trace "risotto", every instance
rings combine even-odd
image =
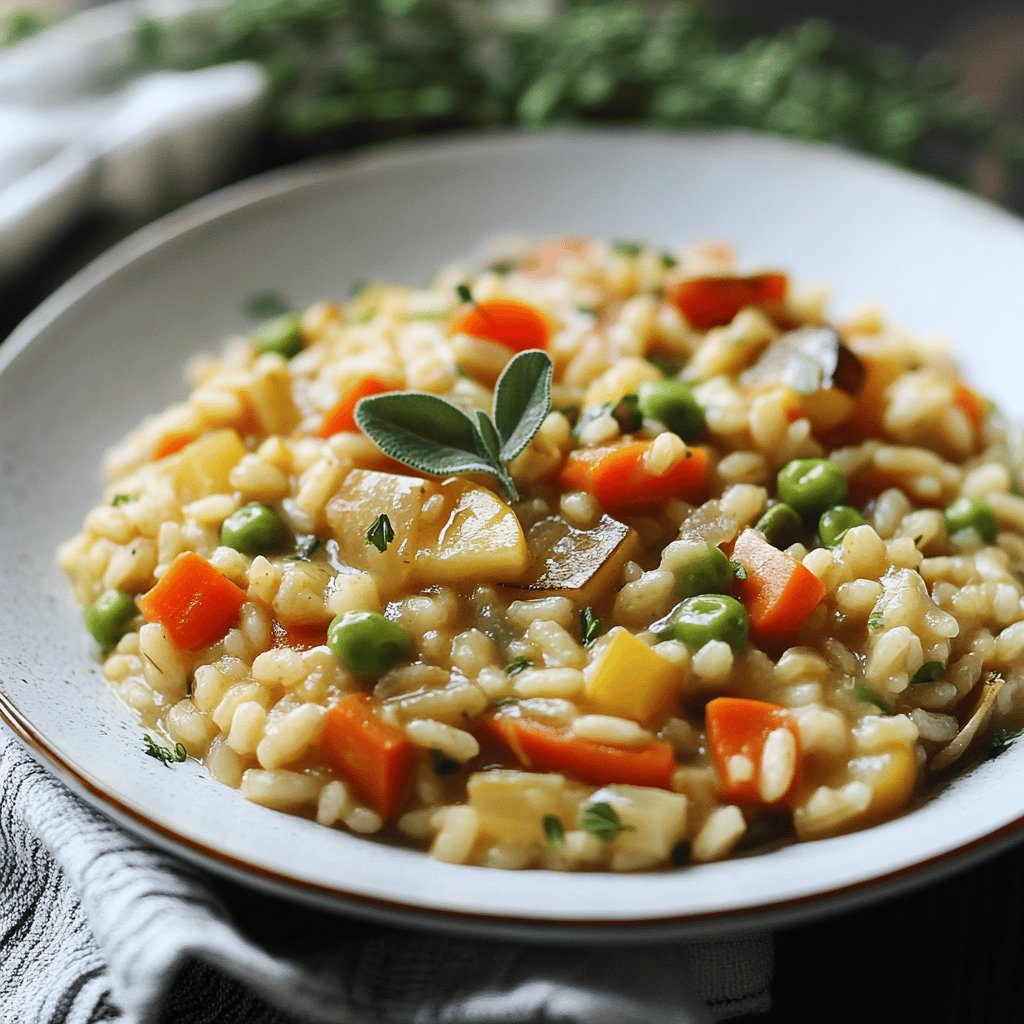
[[[114,690],[141,718],[147,752],[168,763],[192,757],[250,801],[336,827],[416,845],[445,861],[504,868],[632,870],[710,861],[786,839],[808,840],[866,827],[902,813],[932,777],[1008,742],[1024,714],[1024,503],[1015,474],[1018,441],[994,408],[962,379],[949,357],[865,312],[844,323],[828,319],[823,292],[798,289],[781,270],[741,273],[726,245],[699,244],[668,252],[638,244],[562,238],[523,248],[483,269],[446,268],[424,289],[376,282],[297,314],[284,313],[189,366],[190,396],[145,421],[105,457],[106,495],[59,554]]]

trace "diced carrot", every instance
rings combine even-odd
[[[958,381],[954,388],[954,404],[963,411],[971,423],[976,433],[980,430],[984,418],[988,407],[988,402],[981,396],[962,382]]]
[[[564,488],[586,491],[594,496],[606,510],[617,510],[644,506],[677,497],[687,500],[703,500],[708,494],[710,467],[707,452],[699,447],[689,448],[686,457],[680,459],[664,474],[656,475],[647,468],[644,457],[653,443],[649,441],[626,441],[615,445],[591,449],[579,449],[570,453],[560,472],[559,479]]]
[[[741,310],[748,307],[766,307],[784,301],[788,287],[788,277],[784,274],[775,272],[748,276],[713,276],[684,279],[670,291],[669,299],[695,329],[704,330],[730,323]]]
[[[546,349],[550,338],[550,327],[544,316],[535,308],[519,301],[506,299],[483,300],[470,306],[458,317],[452,326],[451,334],[464,334],[498,343],[516,352],[532,349]]]
[[[705,725],[710,754],[720,781],[723,795],[727,801],[744,804],[759,804],[771,806],[783,803],[794,793],[799,781],[800,756],[799,737],[795,724],[787,709],[770,703],[742,698],[722,697],[710,701],[706,707]],[[766,739],[776,729],[788,730],[792,734],[795,751],[795,759],[791,777],[787,784],[783,775],[784,792],[780,794],[764,793],[762,786],[762,757]],[[736,763],[733,758],[746,759]]]
[[[747,609],[752,632],[761,639],[782,641],[793,637],[825,596],[825,587],[817,577],[801,564],[771,544],[758,531],[747,529],[741,533],[732,550],[731,558],[745,567],[747,577],[735,580],[734,593]]]
[[[153,588],[138,601],[138,606],[148,621],[160,623],[178,648],[193,651],[204,648],[223,638],[236,621],[247,594],[212,565],[193,551],[179,556]]]
[[[289,648],[300,651],[309,650],[327,643],[327,630],[325,626],[296,624],[286,626],[274,619],[272,623],[272,647],[277,648]]]
[[[355,420],[355,408],[359,401],[363,398],[396,390],[394,385],[375,376],[369,375],[358,379],[345,391],[339,400],[326,414],[318,432],[318,437],[327,438],[341,432],[357,432],[359,428]]]
[[[672,746],[657,740],[640,746],[620,747],[574,736],[570,731],[553,727],[512,714],[501,714],[484,720],[484,730],[513,754],[522,765],[530,770],[561,772],[583,782],[598,785],[617,783],[671,789],[676,764]]]
[[[401,730],[382,721],[374,714],[369,694],[355,693],[345,697],[327,711],[320,744],[331,763],[385,821],[392,820],[401,809],[416,758],[416,748]]]
[[[187,445],[196,439],[197,435],[193,432],[176,432],[164,436],[158,443],[152,455],[154,461],[167,457],[180,451]]]

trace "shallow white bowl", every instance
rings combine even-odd
[[[142,753],[141,728],[104,685],[77,609],[53,561],[56,545],[72,534],[100,491],[97,464],[104,450],[147,413],[184,394],[183,361],[248,325],[241,310],[248,295],[272,287],[299,303],[345,294],[353,281],[377,276],[418,283],[439,265],[473,252],[489,239],[510,231],[535,237],[574,232],[667,245],[708,237],[733,241],[745,265],[787,268],[801,281],[832,282],[838,311],[877,299],[896,321],[918,333],[948,335],[972,379],[1013,413],[1021,410],[1024,225],[1006,214],[942,186],[830,148],[813,148],[745,134],[660,135],[643,132],[557,132],[538,135],[502,135],[394,148],[272,175],[219,193],[135,235],[75,277],[23,324],[0,350],[0,607],[0,715],[49,767],[101,810],[181,855],[253,885],[333,909],[438,927],[557,939],[708,933],[828,911],[927,880],[1016,839],[1024,820],[1024,790],[1014,781],[1024,765],[1024,743],[970,771],[899,819],[863,832],[716,864],[634,875],[504,872],[452,865],[251,805],[192,762],[169,770]]]

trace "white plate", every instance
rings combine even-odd
[[[922,334],[949,334],[974,381],[1013,411],[1021,412],[1024,226],[1009,216],[949,189],[830,148],[813,148],[745,134],[560,133],[485,137],[392,149],[277,174],[215,195],[137,234],[77,276],[20,327],[0,351],[0,545],[0,714],[46,763],[99,808],[179,854],[252,884],[334,909],[434,926],[562,938],[709,932],[817,913],[926,880],[1014,839],[1024,821],[1024,790],[1014,780],[1024,766],[1024,743],[975,769],[897,820],[863,832],[712,865],[638,875],[497,871],[438,863],[417,852],[384,845],[251,805],[192,762],[169,770],[142,754],[141,729],[103,684],[77,609],[53,560],[57,544],[72,534],[99,493],[97,465],[103,450],[147,413],[184,394],[184,360],[247,325],[241,310],[247,295],[272,287],[299,303],[345,294],[352,281],[377,276],[420,283],[436,266],[471,252],[492,236],[514,231],[537,237],[572,231],[668,245],[701,238],[731,239],[748,265],[787,268],[801,280],[835,282],[838,309],[878,299],[898,322]]]

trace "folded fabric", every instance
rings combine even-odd
[[[211,5],[193,0],[123,0],[75,16],[0,54],[0,230],[0,275],[12,275],[84,212],[91,209],[125,214],[141,221],[199,195],[225,180],[257,128],[266,88],[262,72],[251,64],[235,63],[193,72],[136,74],[131,65],[134,28],[145,13],[170,18]]]
[[[385,1024],[693,1024],[767,1010],[772,966],[771,937],[761,933],[689,943],[619,944],[571,947],[492,941],[379,926],[289,904],[216,880],[142,841],[84,804],[43,768],[0,725],[0,1024],[92,1024],[97,1021],[241,1024]]]

